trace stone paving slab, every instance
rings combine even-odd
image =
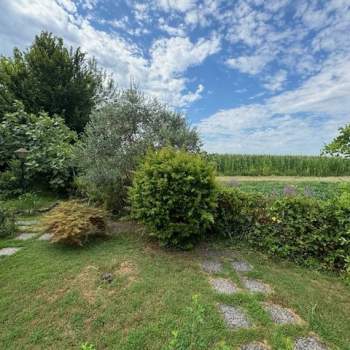
[[[301,318],[297,315],[291,310],[283,307],[282,306],[270,303],[263,303],[263,307],[269,314],[272,320],[277,324],[295,324],[300,323],[302,322]]]
[[[270,347],[266,346],[264,343],[258,342],[253,342],[248,344],[247,344],[240,347],[240,350],[270,350]]]
[[[18,230],[22,232],[37,232],[41,230],[39,227],[35,226],[17,226]]]
[[[8,248],[4,248],[0,249],[0,256],[9,256],[14,254],[20,250],[21,249],[23,249],[19,247],[15,248],[9,247]]]
[[[16,221],[16,225],[21,226],[29,226],[39,224],[39,221],[37,220],[18,220],[20,221]]]
[[[225,294],[229,294],[230,295],[238,292],[239,291],[236,285],[230,281],[226,279],[222,278],[217,278],[213,279],[210,279],[210,283],[213,288],[219,293]]]
[[[53,236],[53,235],[49,233],[46,233],[42,235],[37,239],[39,240],[46,241],[50,241]]]
[[[204,260],[201,265],[203,270],[208,273],[218,273],[222,271],[222,265],[219,261],[213,260]]]
[[[306,337],[302,337],[297,339],[294,345],[294,350],[328,350],[328,348],[317,339],[317,338],[313,336],[310,336]]]
[[[260,293],[267,294],[272,292],[272,288],[269,285],[262,282],[261,281],[249,278],[242,278],[242,282],[245,288],[249,290],[252,293]]]
[[[21,234],[14,239],[19,240],[25,241],[33,238],[37,235],[33,233],[23,233]]]
[[[240,261],[234,261],[231,263],[233,268],[236,272],[247,272],[252,271],[253,267],[247,262],[242,260]]]
[[[251,323],[246,315],[241,308],[231,306],[222,304],[220,304],[219,307],[220,310],[228,327],[235,329],[246,328],[248,328],[252,327],[252,323]]]

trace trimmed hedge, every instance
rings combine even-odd
[[[209,227],[213,222],[213,210],[216,204],[216,189],[214,168],[199,155],[177,150],[172,148],[164,148],[158,151],[149,152],[144,161],[135,173],[133,185],[129,193],[132,206],[133,217],[142,221],[149,228],[150,234],[158,239],[164,245],[182,248],[191,248],[198,239],[205,234]]]
[[[214,219],[215,221],[214,232],[226,236],[235,237],[240,239],[244,238],[252,245],[274,255],[290,259],[298,263],[330,269],[345,270],[350,267],[350,194],[346,192],[336,199],[325,201],[303,196],[288,196],[276,199],[265,198],[260,195],[244,193],[237,189],[225,189],[220,190],[218,197],[218,205],[215,211]]]
[[[248,232],[253,228],[266,205],[266,200],[263,195],[256,193],[249,193],[241,191],[235,188],[222,187],[218,192],[217,197],[217,204],[214,217],[214,224],[212,228],[214,233],[225,237],[234,238],[245,238]]]

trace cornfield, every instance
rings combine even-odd
[[[332,157],[310,156],[256,155],[222,154],[209,154],[209,160],[216,162],[218,174],[224,176],[321,176],[350,176],[350,160],[341,158]]]

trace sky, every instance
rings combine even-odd
[[[229,153],[280,154],[319,154],[321,148],[335,136],[338,128],[350,122],[350,0],[145,0],[0,0],[0,55],[12,56],[13,47],[24,49],[31,45],[35,35],[44,29],[64,38],[66,45],[79,46],[114,76],[119,87],[128,87],[132,80],[147,94],[156,97],[174,109],[184,113],[190,124],[196,127],[202,138],[204,149],[210,152]]]

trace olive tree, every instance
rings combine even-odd
[[[134,86],[126,90],[122,90],[118,92],[112,102],[104,104],[100,109],[93,111],[84,133],[76,147],[76,163],[79,175],[77,181],[79,188],[93,200],[104,202],[108,208],[118,211],[126,205],[127,187],[131,184],[132,174],[139,161],[150,148],[159,148],[167,145],[197,153],[200,149],[200,141],[197,132],[187,124],[186,120],[181,114],[172,111],[155,99],[148,98]]]

